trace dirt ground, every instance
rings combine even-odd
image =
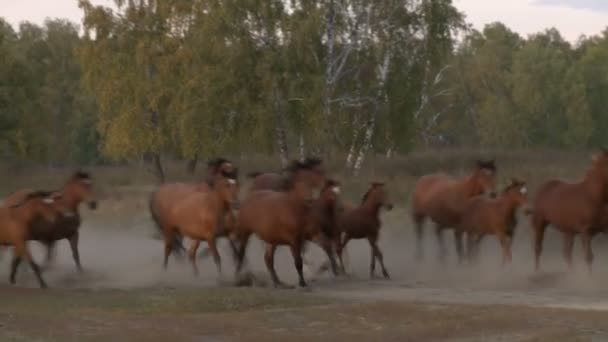
[[[162,243],[153,238],[154,229],[145,212],[138,212],[131,216],[109,219],[97,214],[85,218],[81,236],[81,257],[86,273],[79,275],[75,270],[67,242],[60,242],[55,265],[43,274],[52,289],[39,291],[34,277],[27,267],[21,266],[16,287],[8,286],[9,250],[0,256],[0,341],[7,341],[220,341],[262,341],[286,338],[297,341],[348,338],[352,340],[447,341],[608,341],[608,279],[606,237],[600,236],[594,241],[595,267],[590,276],[583,267],[580,245],[576,245],[577,269],[569,274],[561,257],[561,238],[553,231],[548,231],[540,274],[533,273],[531,231],[524,223],[515,234],[513,265],[501,270],[499,244],[490,237],[484,242],[479,266],[457,265],[453,253],[446,264],[438,263],[436,244],[429,224],[425,244],[425,259],[415,263],[411,225],[403,208],[384,214],[384,226],[380,244],[392,280],[370,280],[368,274],[370,251],[365,241],[355,241],[348,245],[348,277],[334,278],[328,274],[311,281],[310,291],[295,290],[276,290],[263,285],[268,282],[259,241],[253,241],[248,252],[248,265],[258,281],[255,287],[233,287],[233,263],[225,243],[220,244],[224,267],[220,278],[210,258],[199,261],[201,274],[195,278],[189,263],[172,258],[167,272],[162,270]],[[295,284],[296,276],[290,252],[285,248],[279,250],[276,260],[278,274],[285,282]],[[316,266],[325,260],[317,246],[309,246],[306,257]],[[35,242],[31,246],[36,260],[42,260],[43,250]],[[446,232],[446,242],[452,247],[452,232]]]

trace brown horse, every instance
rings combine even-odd
[[[274,268],[274,256],[277,246],[286,245],[290,247],[296,269],[299,276],[299,284],[302,288],[307,286],[303,276],[302,246],[306,238],[310,238],[306,226],[310,216],[313,190],[318,174],[316,163],[293,161],[288,168],[289,178],[287,184],[287,191],[260,190],[252,192],[241,204],[236,224],[236,236],[240,247],[237,257],[237,278],[241,270],[250,234],[256,234],[266,245],[265,262],[275,287],[285,286],[279,279]]]
[[[67,180],[62,189],[57,191],[61,196],[57,203],[67,209],[64,214],[52,223],[47,220],[33,220],[29,229],[29,235],[27,239],[42,242],[47,248],[47,253],[46,266],[51,265],[54,255],[55,242],[66,238],[69,242],[73,258],[78,271],[82,272],[78,246],[79,236],[79,229],[81,222],[81,217],[79,211],[80,203],[87,202],[90,209],[94,210],[97,206],[93,190],[93,184],[91,176],[87,173],[83,171],[77,171]],[[21,202],[33,190],[26,189],[14,193],[10,195],[5,199],[4,204],[9,206]]]
[[[440,260],[445,260],[446,250],[442,234],[444,229],[453,228],[458,225],[466,200],[490,190],[494,188],[496,169],[494,161],[477,161],[472,173],[464,178],[458,179],[442,173],[427,175],[420,178],[415,185],[412,197],[412,218],[415,224],[417,244],[416,255],[418,259],[422,258],[423,251],[422,243],[424,222],[427,217],[436,223],[435,234],[440,249],[439,254]],[[457,254],[462,258],[463,251],[462,242],[462,233],[454,229]]]
[[[62,195],[52,192],[36,191],[30,192],[23,197],[21,201],[15,204],[0,207],[0,245],[9,246],[14,246],[14,257],[11,264],[10,283],[15,284],[17,269],[22,259],[26,259],[39,281],[40,287],[45,288],[47,286],[41,275],[40,268],[33,259],[27,247],[27,241],[32,223],[39,218],[53,223],[62,214],[53,206],[56,200],[60,199]]]
[[[221,260],[216,245],[217,237],[227,236],[226,225],[222,225],[222,220],[232,209],[232,205],[237,200],[238,190],[236,175],[236,169],[231,173],[223,172],[220,177],[216,176],[211,189],[207,191],[193,191],[172,205],[171,209],[164,221],[162,229],[165,243],[164,265],[166,269],[169,256],[173,250],[176,235],[186,236],[194,240],[188,252],[195,274],[198,275],[198,268],[196,262],[196,253],[201,241],[206,241],[212,254],[219,273],[221,273]]]
[[[260,190],[287,191],[289,184],[289,180],[291,176],[289,166],[280,173],[268,172],[265,173],[257,172],[248,173],[248,177],[252,179],[252,182],[249,189],[249,193]],[[301,161],[312,168],[314,179],[314,186],[318,188],[322,186],[325,178],[325,172],[322,160],[314,157],[309,157]]]
[[[388,199],[384,183],[374,182],[370,187],[363,197],[361,205],[345,212],[339,217],[338,224],[339,229],[343,232],[342,240],[337,251],[342,271],[344,271],[344,266],[342,258],[342,252],[344,248],[351,239],[361,239],[366,238],[370,244],[371,252],[370,277],[374,277],[376,260],[380,263],[382,273],[385,278],[390,278],[383,261],[383,255],[379,248],[377,243],[381,226],[380,215],[380,209],[384,206],[387,210],[391,210],[393,206]]]
[[[320,272],[326,270],[330,265],[333,274],[337,276],[337,269],[334,256],[334,252],[339,245],[340,240],[340,236],[337,225],[339,206],[340,183],[336,181],[328,178],[320,192],[319,198],[314,200],[307,220],[305,234],[305,240],[314,242],[322,248],[328,257],[329,265],[325,264],[318,270]],[[306,245],[303,245],[303,253],[305,250]]]
[[[600,153],[594,156],[590,167],[582,180],[572,183],[557,179],[550,180],[541,185],[537,191],[533,206],[532,217],[532,224],[535,235],[534,249],[535,253],[535,268],[538,272],[540,265],[540,258],[546,226],[550,224],[563,234],[563,253],[569,268],[572,268],[572,252],[575,235],[580,234],[585,255],[585,261],[590,273],[593,260],[591,244],[592,237],[599,232],[598,227],[602,219],[603,210],[608,194],[608,150],[603,149]]]
[[[205,179],[198,183],[167,183],[162,185],[151,195],[149,203],[149,210],[154,223],[161,233],[163,225],[165,225],[174,204],[194,192],[206,192],[211,188],[215,177],[223,173],[232,173],[236,171],[234,164],[230,161],[222,157],[218,157],[207,162],[207,173]],[[179,233],[175,235],[176,240],[173,246],[175,253],[180,254],[185,250],[182,243],[182,237]]]
[[[468,254],[471,259],[475,254],[482,239],[487,235],[494,235],[498,238],[503,250],[503,255],[502,264],[510,263],[512,259],[511,246],[514,233],[517,223],[516,213],[517,209],[525,204],[527,200],[527,188],[525,182],[513,178],[510,183],[497,198],[489,199],[482,196],[478,196],[468,200],[465,206],[459,227],[455,229],[463,230],[467,235],[467,242]]]

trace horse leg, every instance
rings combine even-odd
[[[164,244],[165,242],[164,249],[164,256],[163,267],[166,271],[168,265],[168,261],[169,257],[173,250],[173,244],[175,243],[175,239],[172,233],[168,232],[165,232],[165,239]]]
[[[563,255],[567,264],[569,270],[573,270],[572,254],[573,250],[574,240],[574,234],[572,233],[564,232],[563,235]]]
[[[298,273],[299,279],[299,286],[302,287],[307,287],[307,285],[304,279],[302,265],[303,267],[302,258],[302,252],[301,254],[302,247],[302,243],[301,241],[297,241],[290,246],[290,247],[294,261],[294,264]]]
[[[11,263],[11,270],[9,279],[10,283],[14,285],[16,281],[16,275],[18,267],[21,261],[21,257],[20,257],[15,254]]]
[[[199,272],[196,259],[196,253],[200,245],[200,240],[193,240],[189,250],[188,251],[188,256],[192,264],[193,270],[195,276],[198,276]]]
[[[213,257],[216,267],[218,274],[218,276],[221,276],[222,272],[221,267],[221,258],[219,253],[217,249],[216,241],[215,237],[211,237],[207,242],[208,242],[208,248],[210,251]]]
[[[463,248],[463,233],[462,231],[458,229],[454,229],[454,234],[456,253],[457,251],[458,261],[460,265],[463,261],[463,253],[464,255]]]
[[[326,236],[322,235],[316,240],[317,243],[323,250],[326,253],[333,275],[336,276],[338,275],[337,266],[332,246],[332,242]],[[328,268],[327,261],[317,270],[317,274],[318,274],[327,270]]]
[[[346,232],[338,246],[337,252],[339,260],[341,271],[342,274],[346,274],[346,273],[343,261],[343,252],[346,245],[349,241],[350,237]]]
[[[22,258],[26,260],[30,265],[39,282],[41,288],[47,288],[47,285],[41,275],[41,271],[39,266],[35,263],[30,254],[27,248],[25,240],[24,240],[19,243],[15,245],[15,258],[13,262],[13,266],[11,272],[11,283],[14,284],[15,280],[16,269],[20,262]]]
[[[242,235],[238,237],[240,247],[238,250],[238,255],[236,256],[237,262],[236,273],[239,274],[242,268],[244,262],[244,258],[246,251],[250,234],[242,234]]]
[[[589,232],[584,232],[581,237],[582,241],[583,249],[585,257],[585,262],[586,262],[589,274],[591,275],[592,271],[592,264],[594,256],[592,250],[591,244],[591,240],[592,236]]]
[[[541,218],[535,216],[533,219],[533,223],[535,235],[534,247],[535,257],[535,271],[539,272],[540,268],[540,257],[542,252],[542,248],[546,226],[546,222],[543,222]]]
[[[443,236],[443,227],[439,225],[438,224],[435,228],[435,233],[436,237],[439,247],[439,259],[441,263],[445,263],[447,252],[444,239]]]
[[[377,259],[381,267],[382,273],[385,279],[390,279],[390,276],[383,262],[383,255],[379,248],[377,244],[377,236],[373,236],[369,238],[368,239],[368,240],[372,249],[372,268],[369,272],[372,273],[372,277],[373,277],[374,259]]]
[[[279,279],[276,273],[274,266],[274,256],[276,249],[276,245],[268,243],[266,243],[265,253],[264,255],[264,259],[267,269],[270,274],[274,287],[278,288],[279,287],[286,287]]]
[[[511,261],[510,252],[510,243],[509,239],[506,235],[502,234],[501,233],[498,237],[500,243],[502,248],[502,265],[503,269],[505,265]]]
[[[479,257],[479,251],[481,242],[485,236],[484,234],[477,234],[473,247],[473,258],[474,262],[477,262]]]
[[[47,249],[46,259],[43,268],[46,269],[50,268],[55,256],[55,241],[51,241],[49,242],[44,243]]]
[[[68,240],[70,245],[71,250],[74,262],[75,262],[78,272],[82,273],[83,271],[80,260],[78,245],[79,239],[79,232],[75,232]]]
[[[469,264],[473,262],[473,257],[474,251],[475,245],[474,247],[475,239],[475,234],[471,232],[467,232],[469,233],[466,233],[466,255],[467,261]]]
[[[424,252],[423,249],[423,236],[424,230],[423,232],[424,219],[425,219],[423,215],[415,214],[413,216],[413,220],[415,225],[416,243],[416,255],[415,255],[417,260],[422,260]]]

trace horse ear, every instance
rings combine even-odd
[[[371,183],[372,187],[380,187],[385,185],[385,183],[383,182],[378,182],[376,181]]]

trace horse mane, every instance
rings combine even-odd
[[[510,183],[503,189],[502,193],[505,194],[512,189],[518,187],[524,186],[525,184],[525,182],[517,179],[512,179]]]
[[[221,157],[217,157],[207,161],[207,166],[210,168],[217,168],[221,166],[222,164],[227,163],[231,163],[231,161],[225,158]]]
[[[322,189],[322,191],[323,191],[329,188],[335,187],[340,185],[341,184],[337,181],[332,179],[326,179],[325,183]]]
[[[251,172],[247,174],[247,177],[251,179],[257,178],[258,176],[262,174],[262,172],[256,171],[252,172]]]
[[[29,193],[19,202],[10,206],[10,208],[15,208],[19,207],[23,205],[27,202],[32,199],[39,198],[45,198],[50,196],[55,192],[53,191],[46,191],[38,190],[40,191],[36,191]]]
[[[476,163],[477,168],[487,170],[494,172],[496,172],[496,168],[495,161],[493,160],[486,160],[488,161],[481,160],[477,160]]]
[[[363,204],[367,200],[369,196],[372,191],[373,190],[380,186],[383,186],[384,184],[385,183],[377,182],[373,182],[365,194],[363,195],[361,203]]]
[[[73,179],[86,180],[91,180],[91,174],[82,170],[77,170],[72,176]]]

